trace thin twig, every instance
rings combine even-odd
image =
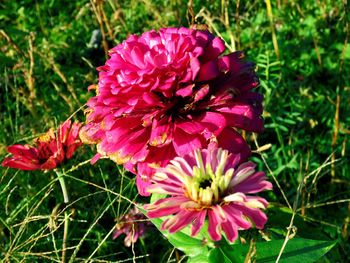
[[[2,36],[16,51],[22,55],[22,56],[27,57],[27,54],[22,51],[16,44],[12,39],[5,31],[1,29],[0,32],[0,36]]]
[[[336,101],[336,106],[334,120],[334,129],[332,137],[332,150],[333,148],[332,161],[336,160],[335,159],[336,157],[335,154],[335,149],[338,136],[339,128],[339,116],[340,100],[340,96],[341,95],[337,94]],[[334,162],[332,164],[331,175],[333,179],[335,176],[335,167]]]
[[[99,249],[104,243],[107,239],[113,232],[115,229],[114,225],[111,229],[106,235],[99,243],[99,244],[95,249],[90,255],[86,261],[89,262],[91,259],[96,253]]]
[[[275,176],[273,172],[269,166],[266,160],[262,154],[260,153],[262,152],[257,152],[261,157],[270,174],[274,180],[277,186],[282,194],[283,197],[286,203],[290,210],[292,210],[292,208],[281,186]],[[257,139],[255,134],[253,134],[253,138],[256,146],[258,150],[260,148],[259,143],[258,145]]]
[[[276,263],[278,263],[288,242],[288,241],[294,237],[295,233],[295,227],[293,226],[298,204],[300,193],[301,195],[301,189],[303,188],[304,182],[304,175],[298,187],[296,196],[295,200],[293,204],[292,216],[290,222],[290,223],[287,229],[287,233],[284,241],[277,258],[276,261]],[[293,232],[293,233],[290,232],[294,231]]]
[[[330,205],[341,203],[348,202],[350,202],[350,199],[342,199],[340,200],[328,201],[328,202],[317,204],[311,204],[304,207],[306,208],[314,208]]]
[[[34,77],[33,76],[34,63],[33,48],[33,42],[35,38],[35,34],[32,32],[31,32],[28,39],[29,47],[28,53],[30,61],[30,65],[25,78],[26,79],[26,83],[28,87],[29,91],[29,100],[31,104],[36,97],[36,93],[34,85],[35,81]]]

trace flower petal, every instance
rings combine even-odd
[[[198,212],[196,216],[196,217],[192,223],[191,232],[191,236],[195,236],[197,235],[204,224],[204,223],[206,216],[206,209],[203,209],[199,211]]]

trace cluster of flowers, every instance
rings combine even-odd
[[[148,210],[147,216],[151,218],[167,216],[162,225],[162,230],[168,230],[171,234],[191,224],[191,235],[196,236],[203,225],[208,218],[208,233],[214,241],[220,240],[223,232],[227,239],[232,242],[237,239],[238,229],[247,229],[254,225],[258,228],[263,228],[267,218],[261,210],[267,207],[267,201],[254,195],[260,191],[273,189],[263,172],[256,172],[254,163],[248,161],[250,154],[250,148],[237,129],[253,132],[261,132],[263,128],[262,113],[262,95],[252,90],[259,85],[253,63],[246,61],[242,52],[235,52],[225,55],[225,42],[207,31],[183,28],[164,28],[157,32],[153,30],[139,36],[133,35],[110,51],[110,57],[103,66],[98,68],[99,74],[99,85],[91,85],[90,89],[96,89],[96,96],[87,101],[86,123],[80,130],[80,138],[83,143],[97,144],[97,153],[93,160],[97,161],[101,156],[106,156],[135,174],[139,193],[146,196],[152,193],[164,194],[168,196],[144,207]],[[65,159],[69,158],[74,150],[82,142],[76,143],[78,126],[73,126],[70,133],[64,132],[60,128],[56,138],[52,132],[43,139],[37,139],[38,149],[25,146],[12,146],[8,150],[15,155],[4,160],[3,165],[27,170],[36,169],[51,169]],[[118,225],[114,237],[119,236],[123,232],[127,235],[126,242],[128,246],[144,233],[145,226],[136,227],[129,221],[138,217],[139,212],[133,210],[128,214],[123,216]],[[60,154],[63,146],[65,154]]]

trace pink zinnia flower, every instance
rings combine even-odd
[[[81,137],[85,142],[97,143],[98,153],[106,155],[119,164],[125,164],[128,169],[138,174],[140,194],[144,193],[142,181],[146,184],[152,173],[140,173],[139,170],[148,170],[152,167],[163,166],[176,156],[182,156],[195,149],[206,147],[210,138],[216,138],[220,146],[234,152],[242,152],[242,158],[249,156],[250,151],[245,141],[234,128],[238,128],[248,131],[260,132],[263,128],[262,113],[262,95],[251,91],[258,83],[253,64],[245,61],[242,51],[222,55],[225,50],[224,42],[207,31],[182,28],[163,28],[157,32],[153,30],[142,34],[141,36],[133,35],[110,51],[110,57],[104,66],[97,68],[100,72],[98,86],[95,86],[97,95],[88,101],[87,124],[82,128]]]
[[[79,137],[79,131],[82,124],[76,123],[71,124],[71,121],[66,121],[60,125],[56,134],[52,128],[46,133],[35,140],[35,147],[27,145],[22,145],[16,144],[8,147],[7,149],[12,155],[12,156],[5,158],[1,165],[17,169],[26,170],[48,170],[53,169],[66,160],[70,159],[75,151],[82,143]]]
[[[145,232],[148,228],[152,226],[152,224],[145,215],[140,212],[137,207],[133,207],[135,208],[130,209],[128,213],[120,217],[116,226],[116,229],[113,235],[113,239],[117,238],[119,236],[124,233],[126,236],[124,240],[124,245],[128,247],[129,247],[139,239],[137,238],[144,236]]]
[[[208,218],[208,232],[213,241],[221,240],[221,233],[225,233],[227,239],[231,242],[236,241],[239,229],[249,229],[254,224],[257,228],[262,229],[267,220],[266,215],[260,210],[267,207],[268,203],[265,199],[252,195],[264,190],[272,190],[272,184],[266,180],[264,172],[255,172],[255,165],[251,162],[240,163],[240,154],[229,154],[227,150],[217,148],[208,150],[197,150],[192,154],[182,157],[177,157],[164,168],[160,168],[152,178],[153,184],[147,188],[149,192],[170,195],[170,197],[161,199],[152,204],[144,206],[148,210],[147,217],[154,218],[169,216],[162,224],[162,230],[167,230],[171,233],[176,232],[191,224],[191,235],[195,236],[203,226],[206,218]]]

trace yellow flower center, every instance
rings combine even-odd
[[[193,173],[192,177],[187,176],[184,178],[185,182],[186,193],[189,198],[201,205],[210,206],[221,202],[226,192],[234,172],[234,168],[230,168],[225,171],[225,167],[228,155],[227,151],[219,149],[216,157],[218,161],[219,161],[214,172],[213,168],[210,163],[206,163],[206,165],[204,165],[201,153],[199,150],[195,152],[195,156],[197,165],[193,167]]]

